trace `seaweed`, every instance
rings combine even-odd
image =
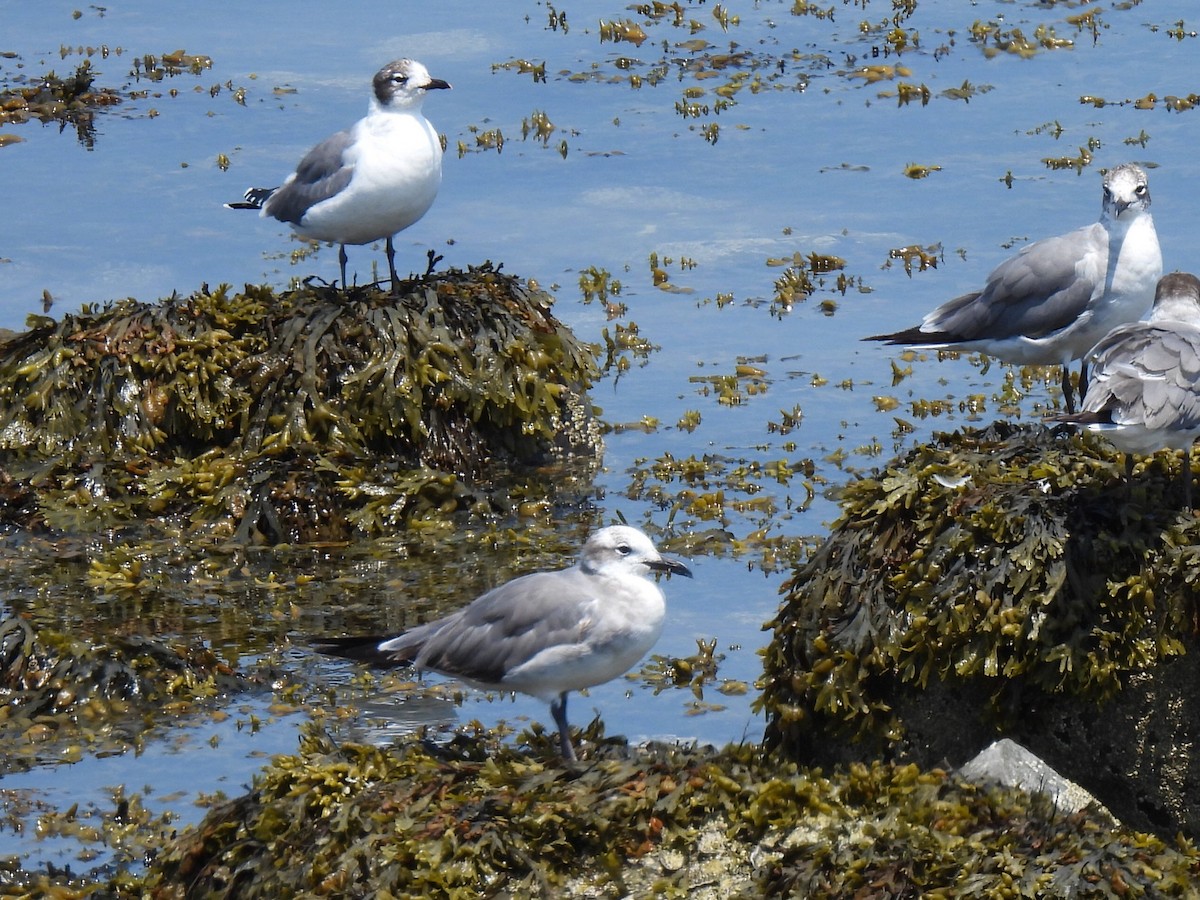
[[[1171,844],[1137,832],[1114,831],[1088,812],[1062,817],[1048,799],[1013,790],[974,786],[944,772],[876,762],[823,773],[770,759],[747,745],[720,750],[652,745],[636,750],[604,737],[593,722],[586,736],[595,747],[582,769],[557,766],[549,735],[527,733],[525,750],[498,743],[484,734],[439,746],[415,737],[390,748],[335,743],[318,728],[309,728],[296,755],[278,759],[256,779],[251,791],[212,810],[202,823],[163,846],[144,878],[121,876],[92,897],[269,897],[305,895],[471,897],[483,895],[741,897],[974,896],[1186,896],[1200,870],[1200,854],[1185,840]]]
[[[87,531],[148,519],[189,521],[244,540],[338,539],[457,511],[474,504],[492,480],[519,468],[599,457],[602,442],[585,392],[598,375],[594,347],[581,342],[550,313],[551,296],[486,264],[465,272],[453,269],[410,282],[399,298],[372,287],[343,292],[308,285],[282,295],[257,285],[235,294],[227,285],[153,303],[125,300],[54,319],[32,317],[30,330],[0,345],[0,488],[20,499],[0,513],[11,524]]]
[[[1184,653],[1194,633],[1197,613],[1196,568],[1200,521],[1182,513],[1176,492],[1178,457],[1164,454],[1149,460],[1131,483],[1124,479],[1120,455],[1099,441],[1041,427],[997,423],[987,429],[940,434],[873,476],[849,483],[842,496],[842,514],[825,543],[797,567],[781,589],[786,599],[768,627],[775,632],[766,656],[759,707],[768,713],[767,743],[801,759],[819,758],[832,740],[861,743],[859,753],[895,754],[904,745],[906,724],[897,708],[902,697],[949,683],[975,686],[996,729],[1005,728],[1043,697],[1072,696],[1099,704],[1115,696],[1132,678]]]

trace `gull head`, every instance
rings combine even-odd
[[[652,572],[665,572],[692,577],[692,573],[685,564],[676,559],[662,555],[647,535],[632,526],[618,525],[604,528],[591,535],[584,545],[579,562],[580,569],[587,574],[615,576],[628,575],[644,576]]]
[[[433,89],[448,89],[452,86],[443,80],[432,78],[423,64],[413,59],[400,59],[388,63],[374,76],[373,83],[374,96],[379,106],[385,109],[410,109],[419,107],[423,101],[426,91]]]
[[[1155,322],[1171,321],[1187,323],[1200,328],[1200,279],[1190,273],[1174,272],[1164,276],[1158,281],[1150,321]]]
[[[1126,163],[1117,166],[1105,174],[1103,181],[1103,218],[1114,220],[1131,210],[1131,217],[1149,209],[1151,202],[1145,170],[1134,164]]]

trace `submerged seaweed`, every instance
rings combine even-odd
[[[23,767],[31,757],[48,754],[44,745],[51,740],[65,745],[81,741],[112,741],[116,730],[130,743],[141,739],[150,712],[171,703],[176,714],[191,705],[248,689],[255,680],[241,676],[200,643],[168,642],[138,635],[118,635],[87,641],[48,629],[38,629],[21,616],[11,616],[0,621],[0,742],[0,771],[11,772]]]
[[[450,270],[412,282],[399,298],[374,289],[339,292],[307,287],[283,295],[252,285],[236,295],[225,286],[151,304],[129,300],[52,320],[35,317],[32,329],[0,346],[0,488],[18,501],[5,508],[7,522],[84,531],[157,516],[213,523],[244,539],[336,539],[458,509],[473,501],[473,488],[511,467],[547,464],[574,454],[594,461],[601,443],[585,392],[597,375],[595,348],[580,342],[550,313],[551,297],[486,265],[466,271]]]

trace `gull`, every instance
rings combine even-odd
[[[1182,476],[1185,508],[1192,508],[1190,447],[1200,432],[1200,280],[1190,273],[1171,273],[1160,279],[1148,321],[1125,324],[1114,329],[1087,354],[1092,363],[1092,381],[1080,412],[1051,417],[1053,421],[1072,423],[1103,436],[1126,454],[1126,475],[1132,474],[1133,454],[1146,455],[1168,448],[1184,451]]]
[[[954,298],[928,313],[918,327],[864,338],[925,349],[955,349],[981,352],[1011,364],[1062,366],[1062,388],[1068,413],[1075,409],[1070,387],[1068,363],[1083,357],[1111,328],[1140,319],[1150,307],[1163,268],[1160,248],[1150,211],[1151,200],[1145,171],[1128,162],[1112,169],[1103,176],[1103,204],[1099,222],[1065,234],[1033,242],[992,270],[983,289]],[[1085,392],[1086,368],[1081,373],[1079,393]]]
[[[624,674],[648,652],[662,632],[666,603],[660,587],[645,576],[663,572],[691,577],[691,572],[681,561],[660,554],[649,537],[634,527],[618,525],[600,529],[588,538],[575,565],[562,570],[528,573],[486,592],[459,611],[391,638],[371,637],[322,638],[313,642],[318,651],[388,666],[409,665],[458,679],[481,690],[518,691],[547,701],[558,729],[562,756],[570,763],[577,759],[570,737],[566,712],[568,693],[598,685]]]
[[[294,233],[306,238],[338,243],[342,288],[346,288],[346,244],[361,245],[384,239],[393,289],[400,283],[394,263],[393,236],[419,220],[433,204],[440,185],[443,153],[439,135],[421,111],[427,90],[451,88],[447,82],[431,77],[421,62],[403,58],[385,65],[374,77],[368,115],[347,130],[336,133],[309,150],[295,170],[278,188],[250,188],[241,202],[225,204],[232,209],[255,209],[290,226]]]

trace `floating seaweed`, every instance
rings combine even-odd
[[[95,88],[94,83],[95,77],[90,60],[84,59],[69,76],[61,77],[52,71],[36,79],[0,90],[0,124],[19,124],[35,119],[41,122],[58,122],[63,130],[69,125],[76,129],[80,143],[90,148],[94,144],[95,136],[94,116],[96,111],[121,103],[123,97],[111,88]]]

